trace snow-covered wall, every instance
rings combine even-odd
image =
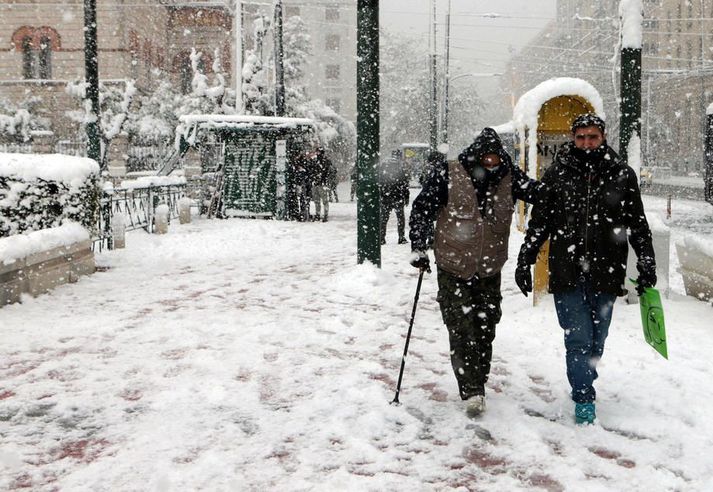
[[[80,223],[87,229],[94,229],[97,218],[99,201],[99,190],[97,186],[99,167],[95,161],[89,159],[55,154],[48,155],[0,153],[0,238],[24,232],[51,228],[59,226],[68,220]]]

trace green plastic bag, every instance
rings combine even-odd
[[[650,345],[665,358],[668,359],[664,314],[663,308],[659,291],[654,288],[645,288],[644,292],[639,298],[642,323],[645,341]],[[635,284],[637,283],[630,279]]]

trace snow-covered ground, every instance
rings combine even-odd
[[[0,489],[123,491],[250,490],[487,490],[610,491],[713,490],[713,364],[712,306],[682,296],[682,283],[673,272],[673,295],[666,303],[670,361],[663,360],[642,338],[638,306],[617,303],[598,382],[598,423],[590,427],[575,427],[565,374],[562,336],[550,299],[536,308],[515,289],[512,262],[508,262],[503,275],[504,313],[495,344],[487,413],[477,421],[466,418],[450,368],[447,337],[437,306],[435,274],[425,278],[398,407],[391,404],[418,274],[408,263],[409,247],[396,245],[395,219],[382,252],[383,269],[356,264],[355,203],[332,204],[329,223],[292,223],[256,220],[198,220],[190,225],[172,225],[169,235],[151,236],[139,231],[127,235],[127,249],[99,255],[105,270],[46,295],[0,309]],[[514,231],[510,247],[514,257],[522,236]],[[706,203],[688,212],[704,218]],[[657,199],[646,199],[652,210],[661,208]]]

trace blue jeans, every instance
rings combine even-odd
[[[575,403],[590,403],[595,401],[596,395],[593,382],[597,377],[596,364],[603,354],[605,341],[607,337],[614,303],[616,299],[616,295],[594,292],[588,282],[580,282],[574,290],[563,293],[554,294],[555,305],[559,323],[564,331],[564,340],[566,351],[567,376],[572,389],[571,397]]]

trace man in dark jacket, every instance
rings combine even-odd
[[[319,146],[312,158],[313,182],[312,181],[313,189],[313,198],[315,205],[315,215],[314,220],[320,220],[322,204],[324,208],[324,213],[321,220],[327,223],[329,210],[329,196],[330,192],[329,179],[333,165],[331,161],[326,155],[324,148]]]
[[[379,182],[380,202],[381,206],[380,213],[380,234],[381,244],[386,244],[386,233],[389,217],[392,210],[394,210],[397,220],[398,240],[398,244],[405,244],[407,241],[405,235],[405,221],[404,208],[408,203],[410,197],[409,190],[409,175],[407,170],[400,150],[393,150],[390,159],[381,163],[379,171]]]
[[[507,258],[510,229],[515,201],[519,199],[533,203],[541,192],[541,186],[513,164],[494,129],[487,128],[459,156],[457,161],[447,162],[441,154],[434,153],[429,156],[429,173],[424,182],[422,190],[413,203],[410,219],[410,236],[412,247],[411,265],[428,271],[430,265],[426,250],[434,243],[439,288],[438,297],[443,319],[449,333],[451,361],[462,399],[467,400],[466,411],[469,416],[479,415],[485,408],[485,384],[489,375],[495,329],[501,317],[501,269]]]
[[[541,200],[533,209],[526,237],[520,251],[515,281],[526,296],[532,289],[530,265],[534,264],[541,246],[549,238],[549,289],[553,294],[560,327],[564,329],[566,353],[567,376],[571,385],[577,423],[592,423],[596,417],[593,381],[597,378],[596,363],[602,355],[616,297],[625,294],[624,284],[628,250],[627,237],[638,258],[638,291],[656,284],[655,261],[650,230],[645,216],[636,174],[630,167],[620,161],[616,153],[606,144],[605,121],[593,114],[585,114],[574,120],[572,127],[573,141],[562,146],[542,179],[547,189]]]

